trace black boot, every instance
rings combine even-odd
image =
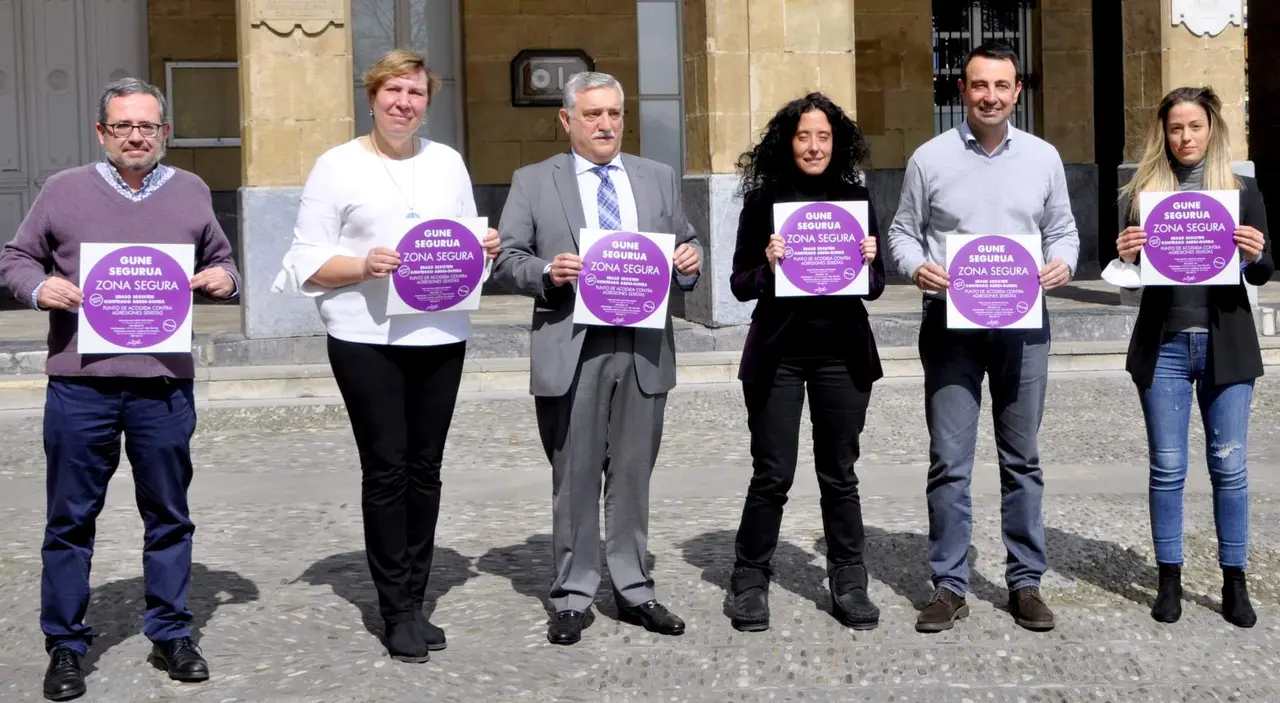
[[[768,600],[769,577],[763,570],[752,568],[737,568],[731,578],[730,591],[731,603],[730,610],[732,627],[740,631],[751,632],[768,630],[770,615]]]
[[[1178,621],[1182,613],[1181,601],[1183,592],[1181,582],[1181,565],[1159,563],[1159,575],[1158,590],[1155,602],[1152,607],[1151,615],[1155,621],[1166,623],[1174,623]]]
[[[1242,628],[1250,628],[1256,624],[1256,615],[1248,596],[1245,574],[1244,570],[1238,567],[1227,567],[1223,566],[1222,608],[1224,618],[1232,624]]]
[[[861,564],[839,567],[830,577],[829,583],[832,599],[832,613],[841,623],[856,630],[872,630],[878,625],[880,611],[871,601],[867,592],[868,576],[865,566]]]

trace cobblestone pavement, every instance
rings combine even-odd
[[[577,647],[554,647],[545,641],[544,593],[549,579],[550,482],[528,399],[468,399],[459,405],[449,449],[436,561],[429,596],[432,620],[447,630],[450,646],[423,666],[393,662],[379,644],[380,625],[363,555],[355,451],[343,414],[329,407],[205,410],[195,445],[198,468],[191,496],[197,532],[191,599],[199,637],[214,671],[206,685],[177,685],[144,662],[149,645],[141,635],[141,532],[127,464],[117,473],[98,531],[89,620],[100,633],[89,658],[89,701],[535,701],[1280,701],[1280,392],[1266,379],[1258,387],[1251,439],[1252,534],[1250,586],[1261,619],[1251,631],[1232,628],[1218,614],[1220,580],[1200,431],[1192,433],[1193,463],[1186,510],[1186,598],[1183,621],[1169,627],[1147,615],[1156,578],[1146,510],[1144,435],[1135,394],[1123,376],[1054,379],[1041,441],[1047,480],[1045,512],[1051,567],[1042,585],[1059,618],[1057,630],[1039,635],[1016,628],[1006,611],[996,475],[989,420],[983,419],[975,484],[973,615],[950,632],[926,637],[912,630],[916,610],[930,595],[925,557],[927,526],[923,487],[927,443],[919,382],[883,383],[874,394],[860,466],[873,597],[883,610],[880,628],[863,634],[842,628],[829,616],[817,492],[806,440],[775,566],[772,630],[751,635],[734,632],[723,613],[733,540],[750,466],[740,393],[732,389],[676,392],[670,399],[666,440],[654,479],[650,545],[660,597],[689,623],[685,636],[665,639],[620,622],[603,583],[594,621]],[[43,510],[43,467],[37,418],[6,417],[0,425],[0,701],[38,701],[45,662],[37,619]]]

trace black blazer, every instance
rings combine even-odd
[[[1247,381],[1263,375],[1263,364],[1255,326],[1245,284],[1231,286],[1212,286],[1209,290],[1209,349],[1206,361],[1207,383],[1215,386]],[[1165,323],[1172,300],[1172,286],[1151,286],[1143,289],[1138,317],[1128,350],[1126,369],[1139,387],[1145,388],[1151,385],[1160,348],[1165,336]],[[1243,187],[1240,193],[1240,223],[1257,229],[1264,235],[1264,249],[1260,259],[1244,267],[1243,277],[1248,283],[1259,286],[1268,282],[1275,271],[1263,197],[1254,179],[1242,176]],[[1129,213],[1129,198],[1120,202],[1121,212]],[[1140,225],[1130,214],[1127,226]]]
[[[862,297],[849,296],[778,298],[774,294],[774,273],[765,253],[771,234],[775,232],[772,209],[775,202],[862,200],[868,201],[869,236],[877,238],[877,255],[870,268],[867,300],[874,300],[882,294],[885,285],[884,256],[886,251],[878,240],[878,224],[868,189],[860,185],[840,183],[828,187],[822,195],[801,194],[792,189],[774,197],[753,193],[746,196],[740,216],[730,282],[732,292],[739,301],[757,300],[741,359],[738,377],[741,381],[760,382],[771,379],[780,358],[780,349],[798,308],[820,301],[834,312],[839,320],[847,322],[847,331],[839,343],[848,361],[854,384],[864,391],[884,375]]]

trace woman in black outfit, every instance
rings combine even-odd
[[[863,561],[864,534],[855,469],[872,384],[883,375],[863,300],[853,296],[778,298],[774,296],[775,270],[786,249],[773,221],[773,205],[778,202],[868,201],[869,226],[862,250],[869,269],[869,300],[877,299],[884,288],[884,267],[877,254],[878,227],[861,171],[870,151],[857,125],[825,95],[813,93],[787,104],[772,118],[760,143],[739,158],[743,199],[730,284],[734,294],[740,301],[757,300],[739,369],[747,407],[754,469],[736,541],[736,560],[731,585],[733,627],[745,631],[766,630],[769,623],[767,592],[783,511],[796,469],[800,423],[807,385],[813,426],[814,455],[820,488],[833,616],[854,629],[873,629],[880,613],[867,596],[868,577]]]

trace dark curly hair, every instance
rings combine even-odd
[[[785,104],[770,120],[759,143],[738,158],[737,167],[741,174],[741,195],[754,193],[773,194],[782,185],[802,174],[795,164],[792,142],[802,115],[814,109],[825,113],[832,127],[833,148],[826,175],[851,184],[862,184],[864,166],[870,158],[870,148],[856,123],[837,105],[821,92],[814,92]]]

